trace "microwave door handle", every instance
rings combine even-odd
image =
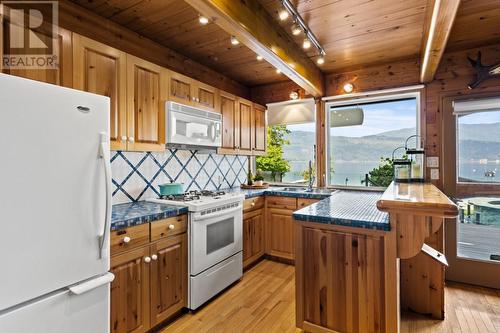
[[[200,221],[218,217],[225,215],[227,215],[235,212],[241,210],[241,208],[239,205],[238,207],[231,209],[221,211],[216,213],[204,215],[196,215],[195,218],[196,221]]]
[[[210,126],[210,131],[211,141],[214,142],[215,142],[216,138],[216,127],[214,123],[213,122]]]

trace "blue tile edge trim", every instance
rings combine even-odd
[[[145,213],[144,215],[136,216],[129,218],[120,219],[112,221],[110,229],[111,231],[115,231],[120,230],[125,228],[139,225],[151,222],[188,213],[188,207],[177,207],[175,208],[169,208],[157,213]]]
[[[294,213],[292,217],[296,220],[308,222],[314,222],[335,225],[367,229],[371,229],[385,231],[390,231],[390,225],[387,217],[387,222],[373,222],[357,220],[341,219],[342,218],[330,217],[318,216],[298,214]]]

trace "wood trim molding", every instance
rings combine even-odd
[[[120,50],[174,71],[185,75],[215,87],[245,98],[250,98],[250,89],[239,83],[206,66],[192,60],[168,48],[122,26],[113,22],[67,0],[59,1],[59,26],[113,47]]]
[[[316,97],[322,96],[324,91],[322,73],[316,66],[296,44],[283,28],[276,24],[268,12],[255,0],[236,1],[230,0],[186,0],[186,2],[207,17],[211,17],[217,25],[230,34],[236,36],[238,40],[254,51],[304,89],[309,93]]]
[[[446,45],[454,23],[460,2],[460,0],[428,0],[426,19],[426,24],[424,28],[424,36],[421,55],[422,55],[420,80],[423,84],[433,80],[446,47]]]

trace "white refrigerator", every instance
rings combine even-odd
[[[25,333],[94,333],[109,332],[109,313],[110,285],[114,275],[109,272],[109,226],[111,215],[111,182],[109,149],[109,98],[4,74],[0,74],[0,317],[0,332]]]

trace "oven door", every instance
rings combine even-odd
[[[241,251],[242,251],[242,206],[240,203],[238,206],[204,215],[200,213],[192,213],[190,221],[190,275],[194,276],[213,266],[227,258]]]
[[[215,118],[221,115],[213,115],[210,113],[192,108],[187,112],[168,110],[169,117],[167,125],[168,130],[167,137],[169,144],[202,146],[215,147],[220,147],[222,142],[221,135],[221,121]]]

